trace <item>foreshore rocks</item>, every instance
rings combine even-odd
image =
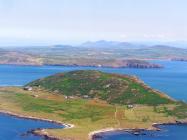
[[[67,64],[51,64],[47,63],[43,65],[56,66],[73,66],[90,67],[98,67],[115,68],[131,68],[146,69],[159,68],[163,68],[163,66],[158,64],[154,64],[144,60],[129,59],[125,60],[124,59],[121,59],[117,60],[106,60],[94,61],[96,60],[90,61],[86,61],[86,60],[82,62],[83,61],[78,61],[75,63],[71,63],[71,62]]]
[[[115,128],[109,128],[96,131],[91,132],[90,131],[88,140],[93,140],[102,139],[102,133],[116,131],[125,131],[130,133],[134,135],[147,135],[144,132],[144,131],[149,130],[160,131],[159,125],[185,125],[187,124],[187,120],[186,119],[184,120],[176,120],[175,122],[165,123],[154,123],[151,128],[147,129],[141,129],[133,128],[135,129]],[[69,138],[58,138],[54,136],[49,135],[46,129],[36,128],[38,129],[33,129],[26,132],[27,133],[22,134],[23,137],[31,134],[34,135],[43,137],[46,140],[73,140]],[[0,113],[13,116],[16,117],[26,119],[31,119],[36,120],[47,121],[53,123],[61,124],[66,126],[66,128],[71,128],[75,126],[71,124],[65,124],[61,122],[49,120],[48,119],[44,119],[28,116],[21,115],[14,113],[8,111],[0,110]]]
[[[174,61],[180,61],[187,62],[187,58],[174,58],[170,60]]]
[[[39,118],[31,116],[27,116],[11,112],[4,110],[0,110],[0,113],[3,114],[19,118],[32,120],[41,121],[45,121],[51,123],[52,123],[58,124],[66,127],[63,128],[66,129],[73,128],[74,126],[73,124],[69,124],[58,121],[56,121],[48,119]],[[47,133],[45,129],[37,128],[38,129],[33,129],[26,132],[27,133],[22,134],[22,136],[25,136],[31,134],[38,136],[41,136],[42,137],[46,140],[63,140],[59,138],[57,138],[54,136],[52,136]],[[68,140],[70,139],[62,139],[64,140]],[[48,129],[50,129],[49,127]]]

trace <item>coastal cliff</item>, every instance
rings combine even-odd
[[[174,61],[180,61],[187,62],[187,58],[174,58],[170,60]]]
[[[44,65],[48,65],[63,66],[75,66],[92,67],[100,67],[117,68],[135,68],[144,69],[159,68],[163,68],[163,66],[158,64],[151,63],[147,61],[143,60],[130,59],[126,60],[105,60],[91,59],[93,60],[87,59],[74,59],[66,61],[64,63],[62,62],[56,63],[58,62],[50,62],[44,63]]]

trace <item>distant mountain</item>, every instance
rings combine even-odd
[[[163,45],[155,45],[153,46],[147,47],[138,49],[133,51],[132,54],[137,57],[139,58],[142,57],[140,58],[155,59],[164,59],[181,58],[187,58],[187,49],[179,48],[171,46]]]
[[[57,45],[53,45],[49,47],[56,48],[69,48],[73,46],[69,45],[63,45],[59,44]]]
[[[92,53],[97,50],[100,55],[100,56],[104,56],[108,55],[114,58],[135,59],[163,59],[182,58],[187,58],[187,49],[174,47],[172,46],[159,44],[157,45],[149,45],[145,44],[145,45],[133,43],[123,42],[117,42],[101,40],[102,41],[91,42],[87,42],[82,45],[87,47],[88,48],[93,49]]]
[[[99,48],[114,48],[112,49],[117,48],[127,48],[125,49],[130,48],[136,48],[142,46],[140,45],[139,45],[127,42],[110,41],[102,40],[98,40],[100,41],[94,41],[96,42],[89,41],[82,44],[80,46],[84,47]]]
[[[172,41],[174,42],[169,42],[163,43],[163,44],[176,47],[179,48],[183,48],[187,49],[187,41]]]
[[[166,50],[173,50],[171,51],[180,50],[186,50],[184,48],[180,48],[172,46],[166,45],[154,45],[149,47],[150,49],[154,49],[157,50],[155,49],[159,50],[157,49],[161,50],[159,49]]]

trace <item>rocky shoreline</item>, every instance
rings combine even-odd
[[[173,58],[175,59],[171,59],[171,61],[176,61],[187,62],[187,58]]]
[[[131,128],[108,128],[95,131],[89,133],[89,140],[97,140],[98,138],[102,138],[102,134],[105,133],[110,132],[121,131],[128,132],[134,135],[141,135],[143,134],[144,136],[144,133],[141,132],[146,131],[160,131],[162,130],[158,127],[161,125],[187,125],[187,120],[181,120],[183,121],[179,121],[167,123],[154,123],[152,126],[152,127],[145,129],[138,128],[140,129],[134,128],[129,129]]]
[[[88,139],[91,140],[96,140],[98,138],[102,138],[102,133],[118,131],[123,131],[128,132],[135,135],[139,135],[143,134],[141,132],[146,130],[153,131],[161,131],[161,129],[157,126],[162,125],[179,125],[183,124],[187,125],[187,120],[182,120],[178,121],[165,123],[154,123],[152,126],[152,127],[146,129],[136,128],[109,128],[93,131],[88,134]],[[45,122],[53,123],[65,126],[66,127],[62,129],[69,129],[75,127],[73,124],[69,124],[58,121],[56,121],[48,119],[37,118],[37,117],[21,115],[16,113],[11,112],[3,110],[0,110],[0,113],[3,114],[8,115],[19,118],[26,119],[42,121],[47,121]],[[27,131],[26,134],[32,134],[34,135],[43,137],[46,140],[65,140],[67,139],[62,138],[60,138],[53,136],[47,133],[46,129],[37,128],[39,129],[35,129]],[[67,140],[71,140],[72,139],[68,139]],[[49,127],[48,129],[50,129]]]
[[[47,133],[46,129],[34,129],[36,130],[32,130],[27,133],[30,133],[34,135],[39,136],[44,138],[44,140],[65,140],[63,137],[63,139],[55,137],[56,136],[52,136]]]
[[[2,110],[0,110],[0,114],[3,114],[11,116],[18,118],[25,119],[40,121],[43,121],[56,124],[64,126],[66,126],[62,129],[69,129],[75,127],[73,124],[70,124],[64,123],[60,121],[55,121],[53,120],[40,118],[31,116],[22,115],[8,111]],[[39,129],[30,130],[25,133],[30,134],[28,133],[38,136],[44,137],[45,139],[46,140],[60,140],[62,139],[49,135],[46,131],[46,129],[42,129],[38,128]]]
[[[105,68],[126,68],[143,69],[154,69],[165,68],[162,65],[158,64],[151,63],[147,61],[143,60],[116,60],[115,62],[107,63],[94,63],[96,62],[92,63],[71,63],[67,64],[63,63],[58,64],[42,63],[5,63],[7,62],[3,63],[0,62],[0,65],[7,65],[24,66],[58,66],[75,67],[88,67]]]
[[[71,67],[72,66],[89,67],[93,67],[110,68],[128,68],[145,69],[154,69],[163,68],[163,66],[159,64],[157,64],[151,63],[145,60],[128,59],[126,60],[116,60],[109,62],[93,62],[91,63],[87,62],[85,63],[81,62],[65,64],[61,63],[63,64],[51,64],[45,63],[42,65],[55,66],[67,66]]]
[[[98,138],[102,138],[102,133],[112,132],[119,131],[129,132],[135,135],[139,135],[141,131],[148,130],[155,131],[153,130],[158,131],[160,131],[160,129],[155,127],[151,127],[153,128],[144,129],[130,128],[132,129],[128,128],[109,128],[103,129],[96,131],[92,131],[94,132],[89,133],[89,140],[96,140]]]

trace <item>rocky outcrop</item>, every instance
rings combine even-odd
[[[141,60],[130,59],[126,60],[103,60],[91,59],[93,60],[87,59],[89,60],[85,59],[83,60],[79,59],[77,60],[69,61],[69,63],[61,63],[55,64],[47,63],[43,64],[46,65],[63,66],[75,66],[92,67],[101,67],[118,68],[139,68],[143,69],[156,68],[162,68],[164,67],[158,64],[154,64],[147,61]]]
[[[170,60],[174,61],[183,61],[187,62],[187,58],[174,58]]]
[[[146,61],[140,60],[127,60],[123,62],[127,64],[125,65],[130,68],[162,68],[164,67],[158,64],[154,64]]]

